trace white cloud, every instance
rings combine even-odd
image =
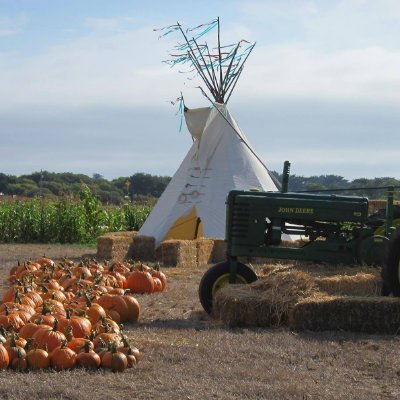
[[[3,37],[13,36],[19,34],[22,30],[23,27],[27,21],[27,19],[26,15],[22,14],[18,16],[13,18],[12,18],[0,15],[0,38]]]
[[[63,106],[100,105],[104,104],[117,105],[153,104],[161,99],[173,97],[179,94],[179,82],[182,82],[179,74],[161,63],[165,43],[160,43],[150,28],[121,33],[113,33],[107,36],[93,34],[67,44],[51,47],[47,52],[24,59],[10,54],[2,56],[3,66],[0,76],[0,101],[2,109],[19,106],[40,105]],[[169,86],[169,93],[164,89]]]
[[[134,18],[129,17],[125,17],[105,18],[87,17],[84,22],[84,26],[89,29],[93,31],[116,32],[120,32],[127,31],[129,28],[132,29],[132,23],[137,23],[138,21]]]
[[[201,84],[201,80],[187,81],[185,75],[179,73],[179,68],[170,68],[161,61],[168,58],[168,52],[180,37],[171,35],[159,40],[152,27],[131,28],[132,18],[86,18],[84,25],[91,30],[85,36],[61,45],[56,45],[39,54],[28,56],[1,53],[0,82],[0,110],[8,110],[20,107],[77,107],[89,105],[129,106],[163,104],[176,97],[183,89],[185,97],[204,103],[204,99],[195,87]],[[332,50],[324,52],[305,42],[267,44],[261,38],[247,63],[234,95],[235,101],[261,101],[273,99],[317,99],[398,102],[400,95],[400,50],[390,50],[382,46],[365,46]],[[327,22],[342,15],[336,10],[347,6],[352,10],[365,6],[369,1],[351,0],[347,2],[337,2],[335,7],[321,9],[320,3],[311,1],[249,2],[244,9],[261,17],[267,13],[266,19],[279,15],[294,19],[313,20],[315,14],[325,16]],[[222,33],[225,44],[242,38],[253,39],[257,30],[242,25],[228,24]],[[332,28],[314,25],[316,36]],[[384,0],[386,4],[400,10],[394,3]]]
[[[332,1],[286,0],[277,1],[267,0],[259,1],[242,2],[239,8],[243,16],[249,18],[249,24],[261,40],[268,43],[274,42],[279,43],[299,42],[306,43],[309,48],[325,53],[342,49],[351,49],[375,46],[382,46],[392,49],[399,49],[400,45],[398,39],[400,32],[398,21],[400,17],[400,2],[396,0],[336,0]]]
[[[300,45],[275,46],[257,47],[247,65],[240,83],[240,93],[249,100],[252,96],[258,100],[272,98],[304,99],[353,100],[364,101],[386,101],[391,102],[400,100],[400,52],[389,51],[383,48],[375,47],[353,50],[348,50],[325,54],[314,52]]]

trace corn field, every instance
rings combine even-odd
[[[81,191],[79,200],[64,198],[54,201],[48,201],[38,197],[33,199],[0,201],[0,243],[90,243],[95,241],[98,236],[106,232],[119,231],[138,230],[144,222],[150,212],[150,206],[140,206],[132,204],[127,204],[120,206],[107,207],[102,205],[98,199],[91,193],[88,187],[84,186]]]

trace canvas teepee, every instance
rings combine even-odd
[[[202,78],[214,99],[213,104],[208,108],[186,109],[184,113],[187,127],[193,138],[193,144],[186,156],[139,232],[140,235],[155,236],[156,246],[165,239],[192,239],[203,237],[222,238],[225,234],[225,203],[228,192],[233,189],[275,191],[277,188],[267,169],[255,152],[231,115],[226,105],[246,60],[255,44],[248,46],[244,51],[240,51],[241,42],[228,52],[223,52],[219,42],[219,19],[207,26],[206,31],[210,30],[210,26],[218,27],[218,49],[216,55],[212,55],[207,45],[201,46],[196,42],[203,32],[189,41],[179,24],[168,28],[178,27],[185,38],[185,44],[180,46],[180,50],[186,50],[186,58],[181,54],[177,55],[181,62],[190,62]]]

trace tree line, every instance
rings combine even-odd
[[[127,177],[121,177],[111,180],[106,179],[99,174],[95,174],[91,177],[83,174],[65,173],[57,173],[45,171],[41,171],[26,175],[17,176],[0,173],[0,196],[35,197],[40,196],[46,198],[53,199],[64,196],[78,199],[81,191],[82,185],[86,185],[97,198],[104,204],[122,204],[127,201],[145,202],[153,200],[160,196],[170,181],[172,177],[153,175],[141,172]],[[377,190],[373,188],[391,186],[400,186],[400,180],[388,177],[368,179],[362,178],[350,181],[341,176],[335,175],[323,175],[307,177],[291,175],[289,179],[289,191],[310,191],[344,189],[340,194],[362,195],[373,199],[386,197],[386,189]],[[282,176],[279,172],[272,171],[272,173],[280,183]],[[358,191],[348,190],[352,188],[363,188]]]
[[[17,176],[0,173],[0,194],[5,196],[30,197],[36,197],[38,196],[50,199],[54,199],[61,197],[79,198],[81,192],[82,186],[86,186],[90,188],[91,192],[104,204],[122,204],[128,200],[145,201],[160,197],[171,178],[166,176],[156,176],[144,173],[136,173],[128,177],[121,177],[111,180],[106,179],[99,174],[95,174],[91,177],[83,174],[65,173],[57,173],[45,171],[41,171],[26,175]]]

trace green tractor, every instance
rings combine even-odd
[[[307,192],[287,192],[290,164],[285,162],[281,192],[231,191],[228,195],[226,205],[226,228],[227,260],[210,267],[202,277],[199,287],[199,296],[202,306],[209,314],[212,310],[213,298],[219,289],[229,283],[251,283],[257,279],[257,275],[249,266],[238,261],[240,258],[247,257],[278,259],[304,260],[334,264],[362,264],[382,266],[383,287],[382,294],[400,296],[400,233],[394,223],[400,220],[400,207],[394,205],[394,187],[387,187],[387,205],[385,210],[380,210],[374,215],[368,215],[368,198],[357,196],[346,196],[334,194],[318,194]],[[288,241],[284,239],[297,237],[307,238],[300,246],[294,240]]]

